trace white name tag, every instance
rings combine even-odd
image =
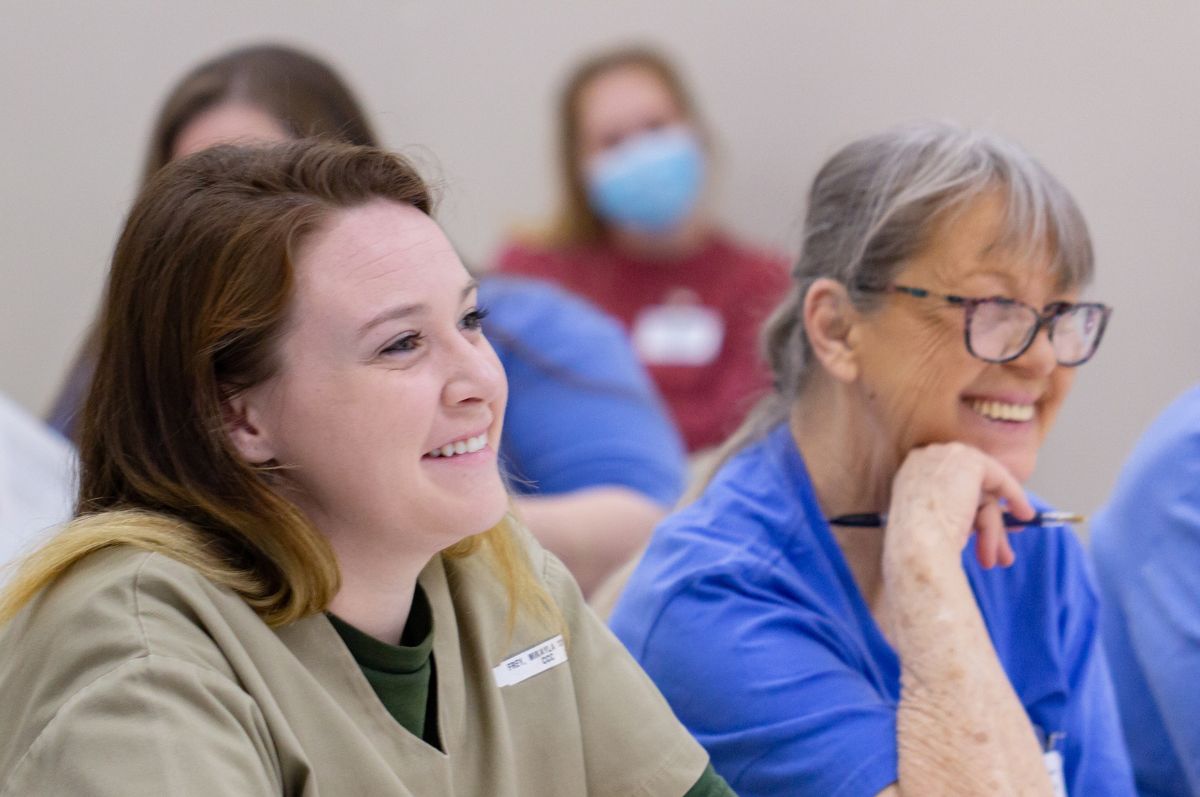
[[[1043,754],[1044,763],[1051,780],[1055,797],[1068,797],[1065,782],[1063,770],[1063,760],[1061,754],[1054,749]]]
[[[635,320],[631,335],[635,350],[647,365],[702,366],[712,362],[719,354],[724,338],[724,322],[714,309],[696,304],[671,304],[649,307],[641,311]]]
[[[561,634],[530,648],[507,659],[492,669],[498,687],[512,686],[566,662],[568,658],[565,643]]]

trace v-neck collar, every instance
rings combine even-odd
[[[278,635],[312,675],[337,702],[348,707],[347,714],[377,746],[384,759],[390,762],[409,762],[405,770],[412,770],[411,762],[418,759],[426,766],[442,769],[448,778],[451,758],[462,743],[464,712],[463,672],[456,619],[450,597],[443,559],[438,554],[421,572],[417,582],[425,590],[433,616],[433,650],[438,670],[435,684],[439,733],[442,749],[432,746],[397,722],[379,699],[366,677],[328,618],[323,614],[315,615],[278,630]],[[401,770],[391,765],[399,777]]]
[[[894,700],[899,701],[900,677],[900,659],[877,624],[854,578],[845,557],[821,508],[808,471],[786,421],[770,433],[766,444],[776,468],[790,495],[795,496],[799,504],[799,515],[807,525],[816,549],[820,551],[841,593],[844,607],[853,617],[868,656],[868,665],[875,669],[881,685]],[[812,566],[811,560],[791,561],[802,579]]]

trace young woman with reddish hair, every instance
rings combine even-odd
[[[508,390],[504,373],[482,330],[476,284],[433,219],[426,185],[405,160],[376,149],[308,140],[269,148],[218,147],[172,163],[153,176],[135,204],[116,248],[99,331],[97,366],[81,416],[81,485],[76,520],[26,560],[0,602],[0,794],[162,794],[714,795],[730,793],[644,674],[589,610],[567,570],[514,521],[496,460]]]

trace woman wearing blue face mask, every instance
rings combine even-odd
[[[755,349],[755,331],[787,287],[783,258],[741,246],[716,228],[705,211],[704,195],[709,169],[707,137],[677,73],[659,54],[640,49],[625,49],[592,58],[577,69],[567,82],[559,108],[563,205],[554,224],[538,241],[513,244],[499,257],[498,269],[553,280],[600,305],[627,325],[642,361],[647,365],[691,451],[712,447],[732,431],[768,381]]]

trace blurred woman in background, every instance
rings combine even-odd
[[[1174,401],[1146,430],[1123,467],[1111,496],[1090,524],[1090,549],[1102,598],[1102,632],[1139,793],[1145,797],[1184,797],[1200,793],[1200,691],[1195,686],[1200,667],[1200,386],[1194,386]]]
[[[532,280],[488,277],[480,285],[480,302],[488,311],[487,332],[508,374],[511,390],[502,458],[522,517],[542,543],[565,562],[587,594],[644,545],[652,529],[682,491],[685,464],[682,445],[620,325],[585,302],[550,285]],[[352,90],[329,65],[307,53],[278,45],[255,45],[227,52],[196,67],[172,89],[155,123],[145,164],[144,181],[172,160],[220,143],[285,141],[310,136],[376,147],[379,141]],[[98,338],[93,334],[84,345],[52,412],[52,425],[74,438],[76,414],[93,372]]]
[[[568,78],[558,109],[559,167],[562,179],[562,206],[552,227],[541,238],[512,244],[498,257],[498,270],[552,280],[586,297],[621,320],[630,332],[637,352],[664,396],[690,452],[717,445],[732,431],[769,382],[754,345],[756,330],[786,289],[786,267],[782,258],[734,242],[711,218],[705,195],[711,184],[712,141],[676,70],[660,55],[645,49],[622,49],[587,60]]]
[[[1061,184],[1023,150],[997,137],[943,125],[918,125],[860,139],[834,154],[813,181],[793,287],[764,330],[777,388],[729,446],[729,455],[696,501],[661,524],[612,617],[613,628],[659,685],[677,713],[709,751],[717,769],[742,795],[1133,795],[1133,787],[1097,628],[1098,602],[1079,543],[1068,527],[1035,519],[1036,509],[1022,489],[1079,366],[1095,354],[1110,310],[1079,298],[1094,273],[1090,236],[1077,205]]]

